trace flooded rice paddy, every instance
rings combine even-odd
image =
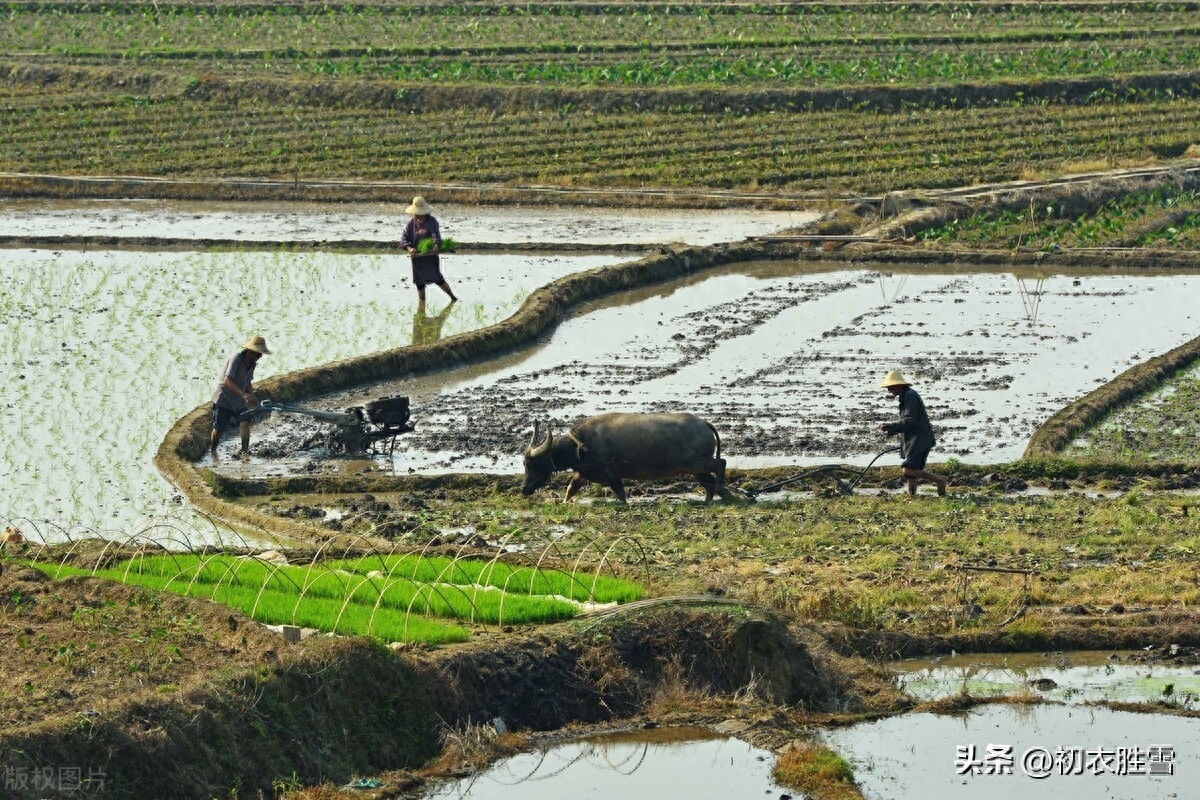
[[[290,242],[397,241],[408,217],[402,213],[406,204],[342,205],[272,202],[268,203],[113,200],[78,201],[0,200],[0,238],[60,236]],[[444,235],[462,243],[513,244],[541,243],[614,245],[676,243],[706,245],[739,240],[805,224],[820,215],[812,212],[670,211],[599,208],[580,209],[531,206],[482,207],[439,203],[431,196]]]
[[[1200,708],[1200,666],[1150,658],[1152,654],[1144,652],[1070,652],[1055,653],[968,654],[894,662],[887,665],[899,675],[899,685],[908,693],[922,700],[934,700],[966,693],[976,697],[1003,695],[1024,696],[1065,703],[1108,701],[1128,703],[1171,702],[1184,709]]]
[[[3,437],[0,458],[9,471],[6,517],[47,518],[60,524],[122,529],[143,513],[159,513],[170,493],[151,462],[160,440],[177,418],[209,400],[224,358],[255,332],[264,334],[273,352],[262,360],[257,378],[411,343],[414,336],[413,290],[406,278],[408,260],[399,256],[316,253],[230,253],[45,250],[7,251],[0,267],[7,321],[0,336],[8,382],[0,423],[21,435]],[[613,262],[613,257],[462,256],[447,269],[464,300],[437,319],[443,335],[480,327],[508,317],[535,288],[563,275]]]
[[[443,269],[462,301],[449,309],[435,288],[426,313],[418,313],[407,260],[403,255],[247,249],[222,252],[187,249],[24,247],[13,244],[0,260],[0,305],[6,318],[0,336],[6,399],[0,405],[0,470],[5,482],[0,520],[55,539],[58,531],[128,532],[179,510],[179,499],[151,463],[159,442],[176,419],[209,400],[220,364],[253,333],[263,333],[274,352],[260,363],[258,378],[482,327],[508,317],[533,290],[567,274],[626,261],[634,255],[447,255]],[[59,235],[125,238],[248,238],[280,241],[395,238],[399,209],[378,207],[272,205],[136,202],[53,202],[7,201],[0,203],[0,239]],[[511,237],[621,243],[635,235],[698,244],[773,232],[797,215],[700,213],[631,216],[617,211],[574,212],[471,209],[439,207],[446,233],[463,242]]]
[[[894,418],[894,401],[877,384],[887,369],[899,368],[914,381],[932,415],[939,442],[931,460],[992,464],[1020,458],[1034,429],[1057,410],[1135,364],[1193,338],[1200,316],[1200,275],[1065,274],[927,268],[879,270],[805,264],[759,262],[734,265],[587,306],[533,346],[483,365],[321,399],[329,407],[355,406],[371,395],[406,394],[413,398],[417,431],[400,439],[392,457],[378,461],[387,470],[519,472],[535,419],[562,431],[585,416],[603,411],[692,410],[716,424],[731,468],[836,462],[864,465],[894,443],[877,433],[877,423]],[[231,465],[227,469],[250,474],[328,469],[319,450],[265,463]],[[292,418],[276,420],[272,434],[281,453],[313,432],[313,423]]]
[[[966,693],[976,697],[1005,696],[1022,702],[986,704],[955,713],[916,713],[822,732],[821,739],[850,762],[864,794],[873,800],[925,797],[1009,798],[1015,793],[1032,800],[1065,796],[1123,798],[1134,800],[1191,796],[1200,762],[1200,718],[1143,713],[1086,704],[1108,701],[1144,705],[1148,713],[1165,703],[1186,711],[1195,709],[1200,691],[1200,666],[1161,660],[1148,652],[1072,652],[1064,653],[971,654],[890,662],[903,690],[922,700],[936,700]]]
[[[703,729],[677,729],[665,728],[587,739],[512,757],[477,775],[439,786],[423,795],[423,800],[536,800],[568,797],[574,800],[609,800],[620,797],[686,798],[690,800],[723,800],[736,797],[780,798],[792,794],[772,781],[773,753]]]
[[[1200,276],[933,269],[872,270],[782,262],[735,265],[586,306],[539,342],[484,365],[310,401],[319,408],[343,408],[386,393],[412,396],[417,428],[375,466],[386,470],[520,472],[520,454],[537,418],[560,430],[586,415],[605,410],[689,409],[710,418],[722,433],[723,453],[734,467],[840,462],[864,464],[892,443],[874,431],[895,409],[877,383],[884,371],[897,367],[912,377],[934,416],[940,439],[934,458],[986,463],[1019,458],[1033,429],[1057,409],[1128,367],[1192,338],[1200,305]],[[5,437],[0,454],[9,489],[0,517],[101,531],[124,530],[177,508],[178,499],[150,462],[162,436],[178,417],[207,402],[221,361],[252,332],[263,333],[275,352],[262,361],[258,378],[474,329],[506,318],[536,288],[573,272],[625,262],[636,255],[460,254],[446,257],[445,272],[463,301],[450,307],[435,289],[424,314],[417,311],[405,257],[390,253],[245,249],[12,247],[0,266],[0,296],[8,321],[0,334],[8,389],[0,421],[21,435]],[[382,237],[395,209],[217,206],[141,203],[19,204],[0,205],[0,237],[72,230],[75,235],[208,237],[243,232],[260,238],[299,239],[306,230],[322,239]],[[689,214],[673,217],[535,211],[555,234],[579,240],[627,241],[633,229],[667,241],[695,229],[694,243],[772,232],[796,215]],[[326,470],[337,460],[296,448],[323,424],[306,417],[275,415],[254,433],[263,457],[220,467],[248,474]],[[518,211],[464,213],[455,223],[483,239],[514,228]]]

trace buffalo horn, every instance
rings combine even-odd
[[[549,451],[552,441],[552,435],[548,428],[546,433],[545,440],[539,443],[540,429],[538,424],[535,420],[534,433],[530,444],[529,453],[530,458],[537,458]]]

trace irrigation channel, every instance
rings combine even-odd
[[[7,484],[0,519],[44,540],[87,532],[123,537],[164,524],[185,528],[189,541],[220,536],[219,526],[181,514],[181,499],[154,469],[151,459],[165,432],[184,413],[208,401],[223,359],[255,332],[265,335],[273,353],[261,363],[256,379],[411,343],[420,320],[405,255],[367,247],[371,242],[394,243],[405,219],[401,207],[294,204],[214,204],[131,201],[58,202],[6,201],[0,203],[0,238],[8,247],[0,267],[0,299],[7,320],[0,333],[7,388],[0,423],[19,434],[0,441],[0,470]],[[489,252],[448,256],[445,270],[463,301],[450,308],[432,295],[428,309],[444,337],[492,324],[509,316],[533,290],[565,275],[635,259],[637,253],[617,254],[605,247],[675,242],[703,245],[769,233],[805,222],[815,216],[795,213],[639,212],[636,217],[617,210],[492,209],[449,205],[436,208],[445,235],[464,243],[591,245],[595,250]]]

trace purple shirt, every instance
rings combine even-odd
[[[422,221],[415,216],[411,218],[405,227],[400,239],[400,245],[405,248],[414,247],[424,238],[432,238],[434,244],[440,246],[441,240],[439,223],[433,215],[426,215]]]
[[[230,378],[235,385],[244,392],[250,392],[256,364],[250,362],[246,357],[247,350],[241,350],[228,358],[218,378],[217,386],[212,399],[213,404],[239,413],[247,409],[247,401],[224,385],[225,378]]]

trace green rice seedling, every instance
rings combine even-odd
[[[449,558],[415,571],[423,577],[416,579],[403,575],[360,574],[329,565],[276,565],[249,558],[224,555],[167,554],[139,555],[113,567],[88,571],[60,565],[51,569],[53,577],[82,574],[188,595],[219,599],[225,591],[252,592],[253,598],[243,610],[256,617],[263,602],[278,605],[278,597],[293,597],[298,608],[306,602],[330,601],[338,610],[325,630],[340,630],[344,619],[358,619],[356,609],[368,609],[370,620],[378,613],[441,617],[485,624],[514,624],[544,622],[571,618],[579,612],[576,604],[560,598],[570,596],[570,578],[562,573],[546,584],[546,595],[537,595],[514,582],[515,591],[505,591],[494,583],[512,574],[509,567],[494,575],[492,585],[480,583],[477,577],[488,566],[469,561],[461,572],[453,569]],[[584,595],[584,590],[576,584],[573,594]]]
[[[507,592],[534,595],[557,595],[581,602],[627,602],[644,597],[642,588],[631,581],[604,575],[594,576],[590,574],[583,576],[554,569],[515,567],[494,560],[489,562],[412,554],[382,556],[365,563],[361,560],[329,562],[329,568],[352,570],[377,569],[389,576],[403,575],[414,581],[431,581],[503,588]]]
[[[417,245],[417,253],[424,254],[430,253],[433,249],[433,240],[429,236],[420,240]],[[453,252],[458,246],[457,242],[452,238],[446,237],[441,240],[440,249],[441,252]]]
[[[440,643],[466,640],[467,632],[460,627],[428,619],[404,609],[348,602],[339,598],[297,594],[230,582],[220,583],[181,579],[183,575],[167,577],[151,569],[144,573],[117,569],[93,570],[34,563],[30,564],[54,577],[89,575],[153,589],[162,589],[187,596],[210,600],[239,609],[254,619],[267,624],[292,624],[340,634],[372,636],[389,641],[417,641]],[[127,580],[121,581],[120,574],[126,574]]]

